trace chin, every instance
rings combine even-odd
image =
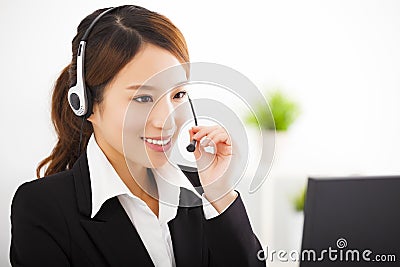
[[[168,161],[168,159],[164,157],[165,158],[161,159],[151,160],[150,166],[147,168],[159,168],[165,165]]]

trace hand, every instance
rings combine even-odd
[[[194,126],[189,130],[190,136],[190,140],[197,139],[195,152],[194,153],[199,174],[200,181],[204,190],[205,195],[210,202],[217,200],[227,193],[225,200],[228,198],[231,200],[238,195],[233,191],[230,179],[226,174],[232,159],[232,142],[230,136],[224,128],[218,125],[214,126]],[[211,145],[214,148],[215,154],[207,152],[204,148]]]

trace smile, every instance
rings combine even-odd
[[[141,139],[147,142],[147,143],[156,145],[163,146],[167,145],[171,140],[172,137],[168,137],[168,138],[163,140],[159,139],[154,139],[143,137],[141,137]]]

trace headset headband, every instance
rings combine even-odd
[[[117,8],[118,7],[113,7],[106,10],[97,16],[92,22],[84,34],[80,41],[77,54],[77,58],[76,85],[70,88],[68,92],[68,101],[70,106],[75,114],[80,117],[84,116],[86,119],[90,116],[92,112],[92,102],[90,90],[87,89],[85,82],[84,59],[85,61],[85,50],[88,37],[91,31],[99,19],[106,14]]]

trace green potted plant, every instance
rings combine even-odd
[[[257,102],[254,110],[255,114],[251,113],[244,119],[249,125],[258,126],[263,130],[275,130],[279,132],[287,131],[294,122],[298,117],[300,113],[300,109],[298,104],[285,95],[281,90],[275,89],[267,94],[266,98],[269,104],[270,110],[264,102]]]

